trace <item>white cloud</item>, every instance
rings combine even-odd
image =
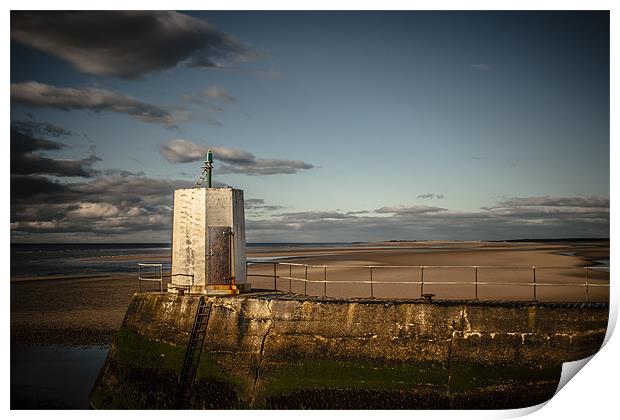
[[[97,219],[118,216],[120,212],[118,208],[115,205],[107,203],[91,203],[87,202],[85,203],[81,203],[77,209],[68,212],[68,218],[85,219]]]
[[[207,151],[207,148],[184,139],[172,139],[160,147],[160,152],[167,161],[171,163],[184,163],[198,161],[203,159]]]
[[[216,99],[223,100],[227,102],[236,102],[236,98],[228,93],[222,88],[216,86],[212,86],[207,88],[202,91],[202,95],[208,98],[212,99]]]
[[[313,169],[313,164],[298,160],[276,159],[260,159],[255,157],[252,153],[242,150],[223,147],[211,147],[215,160],[224,163],[218,167],[218,173],[231,173],[253,175],[293,174],[303,170]],[[203,159],[208,149],[204,146],[182,139],[174,139],[167,142],[161,146],[160,152],[165,159],[171,163],[184,163],[198,161]]]

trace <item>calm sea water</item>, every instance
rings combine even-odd
[[[106,346],[76,347],[46,346],[27,346],[11,345],[11,353],[10,372],[11,380],[10,391],[11,409],[89,409],[88,397],[110,348]]]
[[[69,244],[11,244],[11,277],[34,276],[100,274],[133,273],[137,271],[137,263],[156,262],[164,262],[164,271],[170,270],[169,261],[164,261],[162,256],[169,256],[171,251],[171,245],[167,243],[71,243]],[[349,246],[353,244],[338,243],[251,243],[247,245],[247,251],[275,251],[287,248],[310,248],[328,246]],[[117,260],[108,257],[125,257],[134,256],[136,258]]]

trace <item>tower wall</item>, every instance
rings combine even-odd
[[[232,228],[231,274],[234,278],[237,285],[243,285],[247,284],[246,267],[244,201],[242,190],[227,188],[190,188],[176,190],[174,194],[173,228],[172,239],[172,262],[171,275],[172,291],[177,286],[189,286],[192,293],[204,293],[209,282],[207,277],[209,260],[208,237],[208,227],[225,226]]]

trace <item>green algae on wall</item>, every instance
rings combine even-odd
[[[206,338],[195,381],[190,391],[190,408],[513,408],[544,402],[553,395],[559,379],[562,362],[586,357],[598,351],[605,334],[608,307],[597,304],[574,307],[558,305],[452,302],[424,303],[417,301],[323,299],[269,292],[209,299],[212,303]],[[144,293],[135,295],[109,356],[91,395],[91,403],[97,408],[173,408],[177,382],[199,297]]]

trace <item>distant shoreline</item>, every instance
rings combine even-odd
[[[246,246],[283,245],[326,245],[337,244],[335,245],[356,244],[387,243],[392,242],[412,242],[416,243],[429,242],[564,242],[569,241],[573,242],[578,241],[610,241],[610,237],[568,237],[566,238],[532,238],[510,239],[481,239],[459,240],[437,239],[395,239],[371,241],[333,242],[248,242]],[[147,245],[171,247],[171,242],[107,242],[103,241],[91,242],[15,242],[11,241],[10,245],[136,245],[145,246]]]

